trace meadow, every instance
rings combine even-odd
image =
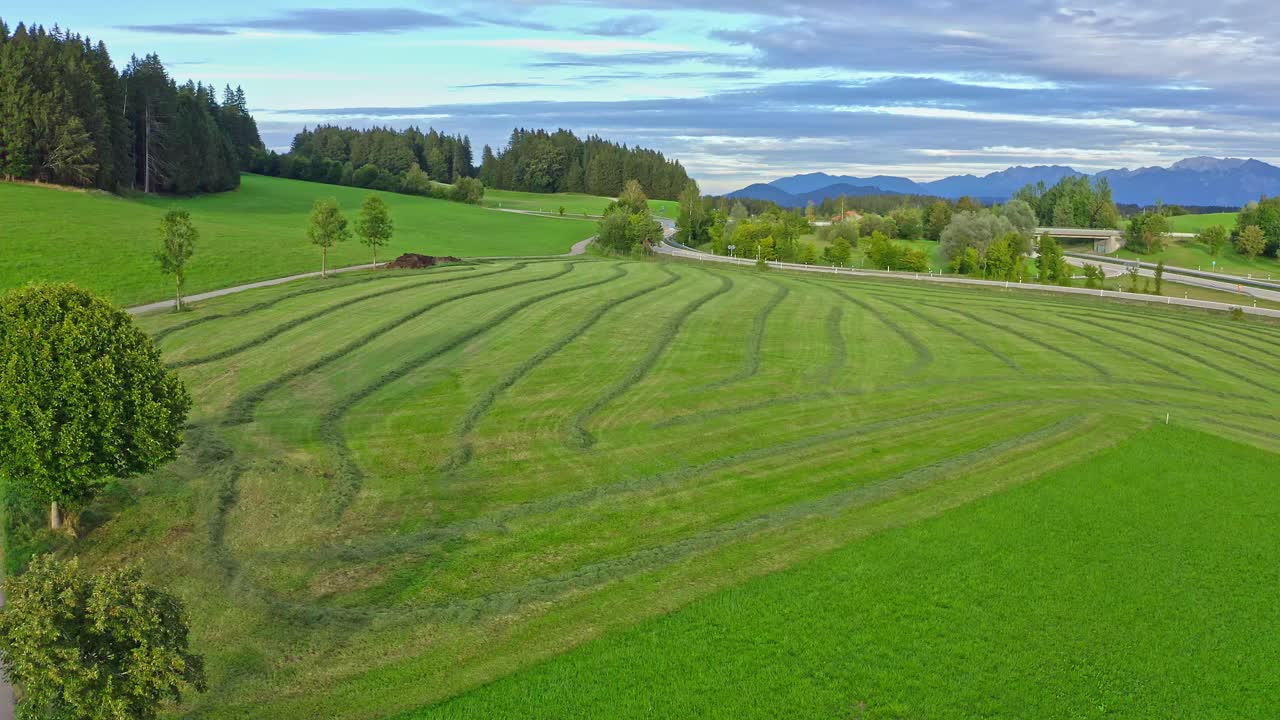
[[[195,646],[207,655],[211,689],[170,714],[190,718],[364,718],[696,715],[716,699],[760,717],[813,689],[812,709],[874,707],[878,717],[931,717],[956,687],[997,716],[1032,687],[1045,698],[1099,700],[1072,718],[1134,696],[1159,709],[1178,697],[1168,684],[1144,683],[1156,668],[1180,669],[1202,655],[1223,704],[1257,691],[1254,708],[1276,696],[1252,661],[1214,662],[1274,621],[1275,491],[1259,473],[1275,460],[1217,438],[1268,449],[1280,439],[1279,384],[1268,369],[1280,356],[1280,326],[1221,315],[993,290],[918,286],[887,281],[816,278],[675,263],[575,257],[471,263],[419,272],[366,272],[263,289],[202,303],[191,312],[140,317],[191,392],[196,403],[182,457],[164,470],[120,484],[97,505],[76,550],[90,567],[134,561],[189,604]],[[1145,633],[1133,618],[1189,623],[1204,616],[1199,597],[1228,587],[1231,610],[1185,632]],[[702,656],[695,643],[718,627],[726,637]],[[1038,670],[1017,663],[1057,648]],[[613,658],[625,664],[607,674],[593,669]],[[1240,581],[1254,567],[1272,573]]]
[[[172,297],[172,279],[161,274],[152,256],[158,250],[160,217],[170,208],[188,209],[202,237],[190,266],[187,291],[193,293],[320,269],[320,252],[305,236],[312,202],[321,197],[336,197],[343,211],[353,223],[362,201],[372,191],[245,174],[238,191],[187,198],[150,197],[130,198],[0,182],[0,213],[5,219],[0,290],[34,280],[72,281],[104,295],[123,307]],[[377,192],[388,204],[397,229],[391,244],[380,251],[382,261],[404,252],[461,256],[529,256],[567,253],[573,244],[594,234],[595,222],[531,217],[440,200]],[[330,250],[330,268],[371,262],[370,250],[354,238]]]
[[[1234,212],[1225,212],[1221,213],[1191,214],[1174,216],[1169,219],[1170,231],[1182,233],[1197,233],[1206,228],[1213,225],[1220,225],[1230,230],[1235,229],[1238,213]]]

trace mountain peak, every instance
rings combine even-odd
[[[1237,158],[1218,158],[1207,156],[1198,156],[1179,161],[1170,166],[1169,170],[1179,170],[1197,172],[1226,172],[1236,169],[1245,164],[1248,160]]]

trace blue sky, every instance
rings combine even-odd
[[[941,0],[872,0],[856,3],[827,0],[651,0],[392,3],[366,7],[271,0],[209,3],[61,1],[55,4],[10,0],[1,13],[11,25],[20,20],[60,26],[107,41],[118,64],[134,53],[158,52],[176,78],[243,85],[268,145],[281,149],[301,126],[322,123],[432,126],[500,147],[513,126],[563,128],[657,148],[682,160],[708,193],[796,173],[901,174],[924,180],[966,172],[981,174],[1018,164],[1065,164],[1084,170],[1163,164],[1194,154],[1280,160],[1280,18],[1269,2],[1116,1],[1068,3],[1037,0],[964,3]]]

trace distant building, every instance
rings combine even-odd
[[[832,222],[851,221],[855,221],[859,220],[863,217],[861,213],[853,210],[849,210],[844,213],[843,219],[839,214],[832,216]]]

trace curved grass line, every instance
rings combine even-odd
[[[932,326],[950,333],[996,358],[1012,370],[1022,373],[1022,368],[1011,358],[988,344],[984,341],[971,336],[956,328],[941,322],[907,305],[881,297],[875,299],[888,304],[921,320]]]
[[[401,364],[355,392],[330,405],[322,417],[318,435],[335,452],[338,466],[334,483],[333,502],[335,517],[341,517],[355,497],[363,482],[364,476],[347,442],[341,424],[350,409],[376,392],[505,322],[533,305],[558,296],[610,283],[627,275],[627,268],[620,263],[614,267],[612,275],[598,280],[557,289],[522,300],[489,320],[472,327],[443,344]]]
[[[1108,351],[1129,357],[1134,357],[1150,366],[1189,382],[1194,382],[1193,378],[1176,368],[1159,361],[1144,354],[1135,354],[1130,350],[1103,340],[1089,333],[1067,327],[1055,321],[1062,319],[1087,324],[1071,316],[1054,315],[1053,320],[1036,317],[1031,317],[1007,310],[1001,310],[1004,314],[1028,324],[1037,324],[1063,332],[1092,343]],[[1114,334],[1119,334],[1109,328],[1101,328],[1095,324],[1090,327]]]
[[[1064,308],[1123,318],[1153,319],[1151,311],[1160,304],[1136,306],[1120,302],[1108,303],[1086,302],[1087,297],[1046,295],[1031,296],[1006,294],[963,288],[947,288],[863,278],[847,278],[837,279],[817,277],[807,281],[825,285],[855,283],[872,295],[889,294],[908,299],[926,297],[952,302],[963,298],[967,307],[979,304],[986,306],[1014,304],[1022,306]],[[1191,308],[1174,306],[1174,312],[1169,312],[1158,318],[1162,322],[1172,322],[1211,329],[1222,329],[1222,320],[1205,316]],[[1237,330],[1246,333],[1263,342],[1280,343],[1280,326],[1265,321],[1232,326]],[[1124,299],[1108,295],[1107,299]]]
[[[966,311],[951,307],[941,306],[930,303],[921,303],[925,306],[957,314],[986,327],[993,327],[1013,335],[1053,353],[1083,365],[1092,369],[1104,378],[1112,378],[1110,369],[1071,351],[1035,337],[1029,334],[1005,324],[992,323]]]
[[[469,622],[480,616],[511,613],[530,603],[551,601],[570,592],[579,591],[674,564],[685,559],[767,531],[783,529],[816,518],[827,517],[919,490],[943,478],[957,476],[976,465],[998,462],[1035,444],[1049,442],[1073,433],[1085,423],[1086,418],[1075,416],[1047,424],[1036,429],[890,476],[872,479],[858,486],[798,502],[725,525],[709,528],[692,536],[592,563],[549,577],[533,579],[517,587],[477,596],[402,608],[372,608],[352,609],[279,602],[276,607],[284,613],[300,613],[301,618],[325,617],[353,621],[386,618]]]
[[[969,405],[958,405],[858,424],[777,444],[753,448],[684,467],[583,489],[495,510],[478,517],[465,519],[421,531],[367,541],[361,545],[346,544],[317,551],[321,556],[356,562],[368,561],[403,552],[427,553],[435,551],[440,543],[461,539],[478,531],[500,532],[508,522],[568,509],[583,507],[615,496],[676,486],[693,478],[786,453],[801,451],[855,438],[862,438],[913,425],[1040,404],[1034,400],[1013,400]]]
[[[440,468],[441,472],[456,472],[471,461],[473,449],[467,438],[481,419],[492,407],[501,395],[529,373],[580,337],[612,310],[626,303],[672,285],[681,278],[669,268],[663,265],[662,271],[668,275],[667,279],[660,283],[611,300],[599,306],[577,326],[526,360],[488,389],[472,404],[458,424],[456,432],[457,446],[448,459]]]
[[[654,365],[675,339],[686,320],[701,307],[715,298],[725,294],[733,287],[733,280],[726,276],[710,273],[721,280],[720,286],[690,302],[662,328],[662,332],[646,354],[627,375],[575,416],[569,430],[569,437],[572,444],[582,449],[590,448],[595,442],[595,438],[585,427],[600,411],[623,395],[649,373]]]
[[[847,341],[843,333],[843,319],[844,311],[842,306],[835,305],[829,311],[825,327],[828,339],[830,354],[824,373],[829,377],[836,375],[841,371],[847,362],[848,354]]]
[[[1245,384],[1265,390],[1271,393],[1280,394],[1280,390],[1273,386],[1261,383],[1238,372],[1227,368],[1207,358],[1188,351],[1185,347],[1168,343],[1161,343],[1152,345],[1161,350],[1182,356]],[[1142,326],[1149,330],[1160,332],[1214,352],[1226,354],[1256,365],[1257,361],[1219,347],[1208,345],[1196,337],[1182,334],[1157,324],[1151,324]],[[1065,313],[1061,315],[1088,322],[1105,325],[1115,328],[1115,324],[1109,320],[1100,319],[1074,313]]]
[[[223,422],[224,425],[238,425],[252,422],[257,407],[270,393],[294,380],[312,373],[358,350],[374,340],[400,327],[404,324],[442,306],[464,299],[523,285],[554,280],[572,271],[576,263],[567,262],[562,270],[546,276],[510,282],[494,286],[467,291],[429,303],[389,321],[351,342],[312,361],[301,367],[287,372],[243,394],[233,401]],[[523,267],[524,263],[516,263],[513,267]]]
[[[477,280],[512,271],[518,267],[513,265],[490,273],[460,277],[451,277],[439,280],[433,279],[410,283],[347,299],[337,303],[285,321],[254,337],[239,344],[205,356],[177,361],[169,364],[170,368],[179,369],[224,360],[264,344],[284,333],[330,314],[366,301],[421,288],[461,281]]]
[[[195,318],[160,330],[152,334],[153,341],[158,342],[172,333],[215,320],[245,316],[271,307],[279,303],[296,297],[336,290],[358,285],[407,277],[407,274],[386,274],[355,278],[343,281],[333,282],[326,280],[321,284],[287,293],[231,312],[212,314]],[[474,270],[478,266],[466,264],[440,265],[438,271],[433,268],[429,272],[433,274],[446,274]]]
[[[779,289],[755,316],[751,332],[748,337],[743,367],[731,376],[700,386],[696,390],[705,390],[718,388],[750,379],[760,371],[762,348],[768,320],[772,314],[790,293],[790,288],[776,281],[770,280]]]
[[[827,285],[820,285],[845,300],[858,306],[873,316],[907,343],[912,349],[916,357],[915,361],[907,371],[908,375],[919,373],[934,361],[934,356],[926,344],[912,332],[902,327],[878,309],[862,300],[854,297],[842,289]],[[818,284],[813,281],[807,279],[803,281],[812,284]]]

